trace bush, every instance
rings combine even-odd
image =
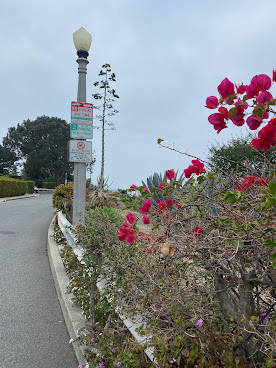
[[[28,188],[27,192],[30,194],[34,193],[34,189],[35,183],[34,181],[28,180],[27,183]]]
[[[43,182],[43,188],[50,189],[55,189],[56,187],[56,182]]]
[[[6,197],[18,196],[23,195],[27,192],[28,188],[28,186],[27,181],[18,180],[6,178],[0,178],[0,196],[1,198]]]
[[[72,222],[73,206],[72,207],[73,193],[73,186],[74,186],[73,182],[70,182],[66,185],[62,184],[58,186],[55,190],[53,194],[53,198],[52,203],[53,203],[53,207],[60,211],[60,210],[64,212],[69,222]]]

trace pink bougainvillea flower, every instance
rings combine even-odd
[[[242,84],[238,86],[236,84],[235,87],[236,85],[236,90],[238,94],[244,94],[246,90],[246,86]]]
[[[136,185],[132,184],[130,187],[130,189],[136,189],[138,187]]]
[[[276,82],[276,72],[273,68],[273,74],[272,78],[273,82]]]
[[[220,114],[221,113],[224,119],[228,120],[229,118],[229,114],[228,110],[224,107],[220,107],[218,110]]]
[[[250,99],[258,95],[260,91],[258,86],[255,84],[249,84],[251,85],[246,86],[246,94],[249,99]]]
[[[186,178],[190,178],[191,175],[195,173],[197,175],[199,175],[201,173],[206,172],[205,167],[204,169],[204,164],[200,162],[200,161],[196,159],[197,160],[192,160],[192,164],[194,165],[190,165],[186,170],[185,168],[184,173]]]
[[[159,189],[162,189],[160,190],[164,189],[164,185],[162,184],[160,184],[159,187]]]
[[[204,163],[201,163],[197,158],[196,160],[192,160],[192,164],[193,164],[195,168],[195,172],[198,176],[201,172],[206,172],[205,168],[204,167]]]
[[[182,207],[179,202],[178,204],[177,202],[176,207],[178,209],[182,209]]]
[[[149,216],[143,216],[142,220],[144,224],[150,224],[150,220]]]
[[[252,175],[250,176],[245,176],[241,182],[239,184],[235,185],[235,189],[242,192],[249,190],[252,186],[265,186],[268,182],[266,178],[262,176],[261,178],[256,177],[258,176]]]
[[[269,117],[269,112],[267,111],[266,110],[263,114],[263,119],[268,119]]]
[[[253,77],[251,81],[251,85],[255,84],[259,89],[259,91],[265,91],[269,89],[270,89],[271,85],[271,80],[269,76],[265,74],[261,74]]]
[[[235,93],[234,86],[235,85],[231,82],[226,78],[225,78],[218,87],[218,91],[223,99],[225,99],[231,95]]]
[[[217,133],[219,133],[222,129],[227,128],[226,123],[225,123],[223,115],[220,113],[214,113],[208,117],[208,121],[213,125],[215,130],[217,130]]]
[[[250,116],[249,116],[246,121],[246,122],[249,127],[249,129],[254,130],[258,129],[260,126],[262,122],[262,120],[258,115],[254,114]]]
[[[193,231],[193,232],[196,236],[200,236],[202,234],[203,230],[201,227],[197,226]]]
[[[265,103],[270,101],[273,97],[271,93],[267,91],[263,91],[265,92],[260,93],[258,97],[257,98],[257,102],[260,104],[265,104]]]
[[[159,203],[162,201],[158,198],[155,198],[155,200],[158,204]]]
[[[128,228],[130,228],[131,227],[129,223],[126,221],[124,221],[123,226],[123,227]]]
[[[193,166],[191,165],[186,169],[184,170],[184,174],[186,178],[190,178],[193,173],[194,173],[193,170]]]
[[[201,319],[199,319],[196,323],[197,326],[202,327],[203,323],[203,320]]]
[[[148,214],[149,211],[152,205],[152,203],[150,199],[146,199],[143,204],[144,205],[140,208],[140,212],[143,214]]]
[[[174,203],[171,199],[167,199],[165,202],[170,206],[173,206],[174,204]]]
[[[173,169],[169,170],[166,171],[166,176],[168,180],[172,180],[175,176],[175,173]]]
[[[265,151],[269,150],[271,146],[269,141],[267,139],[261,138],[256,138],[252,140],[252,146],[257,148],[258,149]]]
[[[132,244],[135,240],[135,236],[133,231],[129,233],[126,239],[126,241],[130,244]]]
[[[275,146],[276,144],[276,119],[271,119],[266,126],[261,129],[258,133],[258,138],[253,139],[252,142],[252,146],[262,150],[266,150],[270,149],[271,146]]]
[[[120,241],[125,241],[129,233],[129,229],[125,227],[121,227],[118,231],[118,237]]]
[[[237,114],[240,114],[244,112],[244,109],[245,111],[248,107],[248,103],[246,102],[244,102],[239,98],[235,104],[236,110],[237,110]]]
[[[162,201],[158,204],[158,207],[161,211],[162,210],[167,208],[166,204]]]
[[[237,126],[241,126],[245,123],[244,116],[246,116],[242,113],[238,114],[239,113],[235,114],[234,118],[233,119],[233,124]]]
[[[134,223],[137,219],[137,217],[131,213],[130,213],[126,215],[127,220],[130,224]]]
[[[215,114],[211,114],[208,118],[208,122],[209,120],[210,124],[215,125],[222,124],[220,123],[224,122],[224,116],[220,113],[213,113]]]
[[[149,191],[148,187],[144,187],[144,189],[147,193]]]
[[[218,97],[212,96],[208,97],[207,96],[206,103],[206,107],[210,109],[214,109],[218,107],[219,103],[218,99],[216,98]]]

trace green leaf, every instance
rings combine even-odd
[[[197,181],[200,185],[205,179],[204,175],[200,175],[199,177],[198,175]]]
[[[237,111],[237,109],[233,107],[233,109],[232,107],[229,111],[229,117],[232,121],[233,120],[235,115],[236,115]]]
[[[244,95],[242,99],[243,102],[247,101],[248,99],[247,95]]]
[[[215,178],[217,175],[217,173],[215,172],[208,172],[207,174],[207,178],[211,180],[215,179]]]
[[[243,195],[243,192],[241,192],[236,190],[234,191],[228,191],[225,196],[224,199],[227,202],[231,204],[238,202],[240,202]]]
[[[159,138],[158,137],[157,143],[159,144],[163,141],[165,141],[163,139]]]
[[[275,243],[274,239],[269,239],[265,240],[263,244],[265,246],[263,247],[270,248],[276,248],[276,241]]]
[[[268,105],[276,105],[276,99],[271,99],[268,103]]]
[[[253,114],[255,114],[261,118],[263,118],[263,110],[262,110],[258,108],[257,108],[253,110]]]
[[[270,198],[269,197],[266,201],[264,208],[267,209],[268,209],[276,205],[276,199]]]
[[[234,99],[237,95],[237,93],[235,93],[231,95],[226,98],[226,101],[230,101]]]
[[[274,198],[276,195],[276,182],[272,182],[268,185],[269,191]]]

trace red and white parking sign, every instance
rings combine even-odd
[[[74,124],[81,124],[92,125],[93,123],[93,104],[89,103],[75,102],[71,102],[71,123]]]

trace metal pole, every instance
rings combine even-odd
[[[85,213],[86,191],[86,163],[74,163],[74,183],[73,206],[73,225],[75,226],[80,224],[84,224],[85,220]],[[86,84],[87,64],[90,62],[86,59],[88,58],[80,57],[76,60],[79,66],[78,69],[78,89],[77,102],[86,102]]]

